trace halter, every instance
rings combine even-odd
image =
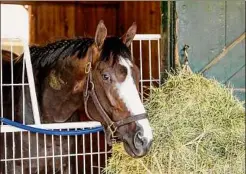
[[[94,86],[92,75],[92,70],[91,72],[92,66],[92,52],[90,48],[88,51],[89,52],[89,56],[88,58],[89,60],[85,68],[85,72],[87,75],[87,76],[84,93],[84,100],[85,112],[88,118],[89,118],[92,120],[94,120],[90,115],[88,112],[88,100],[90,96],[97,110],[107,125],[107,127],[105,130],[106,133],[109,133],[107,137],[108,143],[110,144],[111,137],[113,141],[120,137],[115,136],[115,132],[117,132],[118,128],[122,126],[138,120],[144,119],[146,118],[146,114],[131,115],[128,117],[121,120],[117,121],[116,122],[111,119],[102,106],[99,101],[95,91]]]

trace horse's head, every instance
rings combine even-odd
[[[85,84],[84,97],[85,109],[87,116],[94,120],[101,122],[105,129],[108,143],[110,144],[111,138],[123,141],[126,152],[133,157],[142,157],[148,152],[152,142],[153,137],[151,128],[148,120],[146,116],[147,114],[140,98],[138,90],[140,77],[138,68],[134,63],[129,47],[136,33],[136,26],[135,22],[121,38],[115,37],[107,37],[107,29],[101,20],[97,27],[97,30],[95,36],[95,43],[88,51],[87,56],[88,54],[87,79]]]

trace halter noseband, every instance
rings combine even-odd
[[[90,48],[88,51],[89,52],[89,56],[88,58],[89,60],[85,68],[85,72],[87,75],[87,76],[84,93],[84,102],[85,112],[88,118],[92,119],[90,120],[95,120],[89,115],[88,110],[88,100],[90,96],[97,110],[103,119],[106,123],[107,125],[107,129],[106,127],[105,132],[109,133],[109,136],[107,137],[107,141],[110,145],[110,138],[114,139],[119,138],[114,135],[118,128],[122,126],[138,120],[144,119],[146,118],[146,114],[144,114],[132,115],[128,117],[123,119],[116,122],[113,121],[105,111],[99,101],[94,88],[94,84],[93,81],[91,67],[92,69],[92,52]]]

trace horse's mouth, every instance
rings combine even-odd
[[[134,158],[137,158],[137,156],[132,149],[131,147],[130,149],[130,146],[127,141],[124,141],[123,143],[125,151],[127,152],[127,154]]]
[[[124,140],[123,141],[124,148],[128,155],[129,155],[134,158],[140,158],[146,155],[148,151],[147,149],[137,149],[134,145],[129,143],[128,141]]]

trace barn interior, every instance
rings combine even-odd
[[[142,68],[142,76],[143,80],[141,85],[149,86],[152,78],[155,85],[160,85],[153,80],[163,83],[166,77],[165,71],[179,66],[185,62],[184,58],[187,53],[187,63],[194,73],[201,73],[209,78],[215,78],[223,84],[228,85],[234,85],[233,94],[241,100],[245,100],[245,2],[212,2],[176,1],[178,2],[162,1],[144,1],[140,2],[136,1],[66,1],[62,2],[52,1],[40,2],[42,1],[1,1],[1,26],[2,48],[20,54],[23,52],[22,43],[12,41],[4,40],[3,37],[24,37],[30,45],[43,45],[57,40],[78,37],[94,37],[97,25],[100,20],[103,20],[107,28],[109,35],[122,36],[134,21],[137,23],[137,34],[142,35],[155,35],[158,39],[153,41],[145,40],[136,40],[132,45],[131,49],[134,53],[134,58],[138,66]],[[110,157],[111,151],[111,147],[107,145],[104,135],[102,132],[85,136],[81,140],[77,155],[78,173],[100,173],[105,165],[107,165],[106,160]],[[81,121],[88,121],[84,113],[81,113]],[[15,12],[15,16],[10,14]],[[148,89],[146,89],[145,93],[148,93]],[[13,47],[9,47],[12,43]]]
[[[66,1],[62,2],[50,1],[46,2],[18,1],[2,1],[1,8],[2,30],[2,37],[21,37],[27,40],[30,45],[43,45],[58,40],[79,37],[94,37],[97,25],[100,20],[103,20],[107,28],[108,35],[122,36],[132,24],[133,22],[137,22],[137,34],[154,34],[161,35],[163,30],[161,23],[161,3],[156,1],[146,1],[142,2],[126,1],[111,1],[107,2],[99,1],[94,2],[90,1]],[[101,133],[84,136],[83,142],[79,148],[78,157],[79,171],[89,173],[99,173],[106,164],[106,160],[110,155],[110,148],[105,142],[104,134],[101,131]],[[151,44],[151,52],[148,49],[149,45],[148,41],[142,41],[142,48],[143,62],[147,62],[141,66],[143,66],[143,77],[147,79],[150,75],[154,78],[159,78],[158,61],[158,55],[157,51],[159,46],[156,41]],[[21,54],[23,51],[22,43],[14,42],[14,47],[10,48],[10,44],[13,44],[13,40],[12,42],[2,40],[3,43],[2,48],[10,51],[11,50],[17,54]],[[133,50],[139,66],[139,43],[134,43]],[[85,113],[81,113],[81,121],[89,121],[85,115]],[[152,54],[151,63],[149,63],[149,55]],[[16,16],[19,16],[16,23],[12,21],[16,20]],[[164,60],[163,56],[161,59]]]

